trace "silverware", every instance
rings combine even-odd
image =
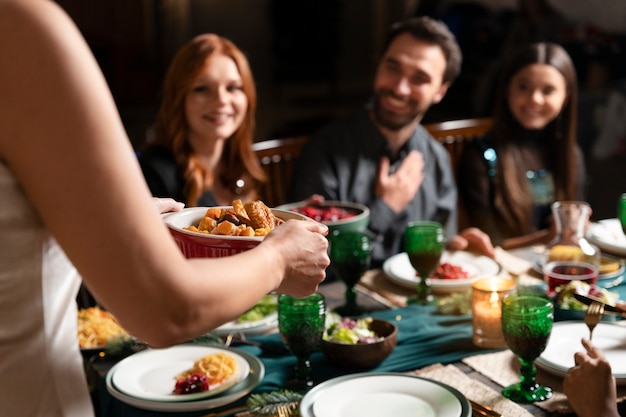
[[[597,325],[601,320],[604,309],[604,304],[596,302],[591,303],[585,312],[584,321],[587,326],[589,330],[589,340],[592,340],[592,335],[593,331]]]
[[[469,400],[472,408],[473,414],[474,414],[478,416],[491,417],[502,417],[502,415],[490,407],[478,403],[471,400]]]
[[[574,295],[575,298],[582,303],[588,306],[595,302],[603,305],[604,309],[603,313],[608,314],[617,315],[626,318],[626,311],[622,309],[605,303],[597,297],[587,295],[575,294]]]

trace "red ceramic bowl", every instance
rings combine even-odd
[[[261,242],[264,237],[251,237],[229,236],[205,234],[185,230],[184,227],[188,227],[192,225],[197,225],[204,216],[209,207],[195,207],[193,208],[186,208],[179,212],[164,214],[164,220],[180,249],[187,258],[208,257],[213,258],[230,256],[253,248]],[[274,215],[284,220],[294,219],[312,221],[305,216],[286,210],[271,209]],[[217,208],[233,208],[230,206],[220,206]]]

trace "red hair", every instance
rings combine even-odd
[[[266,182],[266,176],[252,148],[257,100],[255,86],[250,66],[243,52],[229,40],[214,34],[203,34],[192,39],[177,52],[167,72],[163,86],[162,99],[154,129],[154,144],[164,147],[172,152],[176,161],[184,173],[185,187],[183,191],[188,206],[195,206],[202,193],[212,187],[213,182],[218,182],[228,189],[234,190],[236,181],[241,178],[246,179],[243,191],[244,195],[257,190],[260,184]],[[189,129],[185,113],[185,100],[193,82],[205,66],[207,60],[214,53],[229,57],[235,62],[242,80],[242,89],[248,100],[248,107],[242,124],[225,143],[222,155],[215,172],[211,172],[199,161],[188,141]]]

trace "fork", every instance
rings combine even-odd
[[[595,302],[590,304],[587,309],[584,317],[584,321],[588,328],[590,334],[589,338],[591,341],[593,331],[599,322],[601,318],[604,311],[604,305],[600,303]]]
[[[279,405],[277,408],[277,416],[280,417],[289,417],[291,413],[291,410],[289,406],[287,405]]]

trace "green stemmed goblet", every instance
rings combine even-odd
[[[417,288],[417,296],[409,298],[408,302],[426,304],[432,301],[432,298],[429,277],[439,264],[441,256],[445,247],[445,239],[443,226],[440,223],[431,221],[417,221],[408,224],[404,234],[404,239],[405,249],[411,264],[416,271],[420,278]]]
[[[535,379],[536,369],[534,362],[546,348],[553,325],[553,304],[546,298],[538,295],[524,294],[505,297],[502,302],[502,330],[507,345],[517,356],[521,365],[520,376],[520,382],[509,385],[503,389],[502,394],[506,397],[518,403],[529,403],[546,400],[552,396],[551,388],[537,383]]]
[[[324,296],[318,293],[306,297],[298,298],[283,294],[278,297],[278,316],[279,330],[282,342],[297,359],[294,370],[296,376],[286,382],[285,388],[298,392],[306,392],[315,385],[311,377],[311,364],[309,358],[311,354],[320,349],[322,336],[325,329],[325,317],[326,309]]]
[[[356,293],[355,286],[365,272],[370,268],[372,247],[370,237],[366,234],[361,232],[351,231],[335,231],[330,238],[330,255],[331,263],[334,273],[346,284],[345,299],[345,304],[336,308],[335,312],[342,316],[353,316],[362,314],[365,310],[356,303]]]

